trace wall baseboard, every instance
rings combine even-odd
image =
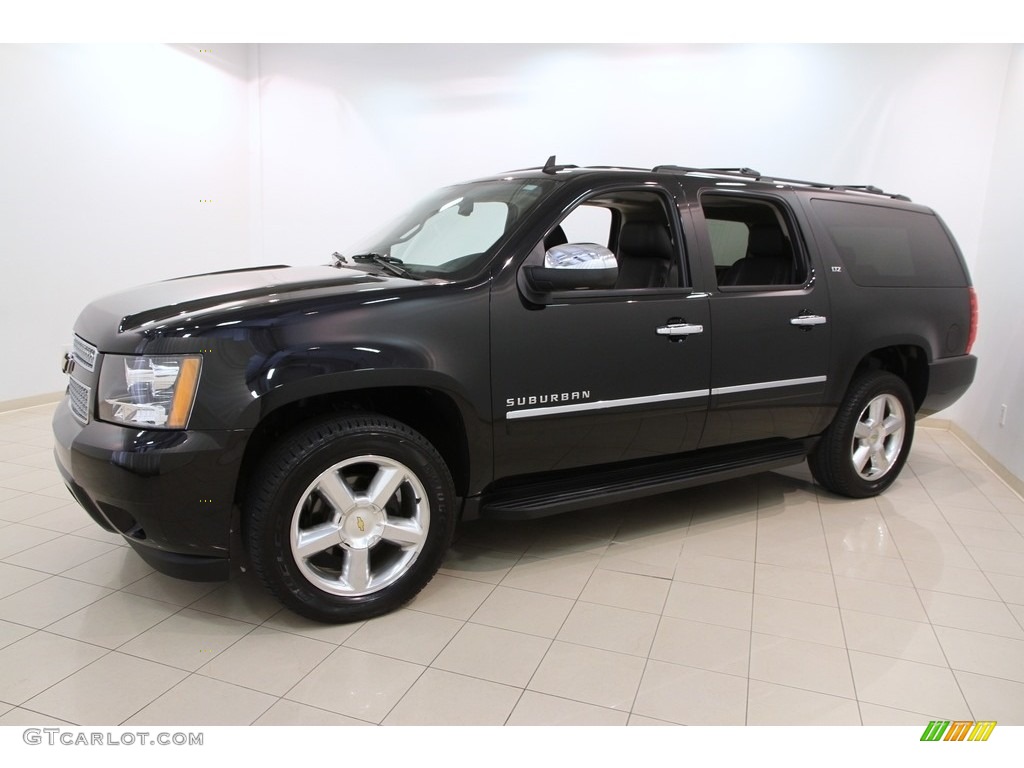
[[[59,402],[65,394],[62,390],[57,392],[48,393],[22,398],[4,401],[0,401],[0,412],[14,411],[27,408]]]
[[[970,450],[1012,490],[1024,500],[1024,480],[1018,477],[980,445],[976,442],[974,438],[954,422],[950,422],[949,431],[955,436]]]

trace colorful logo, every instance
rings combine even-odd
[[[998,721],[930,721],[921,737],[920,741],[987,741]]]

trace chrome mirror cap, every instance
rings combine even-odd
[[[569,243],[555,246],[545,252],[544,267],[551,269],[604,269],[617,268],[617,261],[613,252],[606,247],[595,243]]]

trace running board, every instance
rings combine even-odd
[[[487,492],[478,500],[479,518],[497,520],[519,520],[536,518],[648,496],[748,475],[800,463],[807,456],[808,446],[804,441],[789,441],[770,445],[727,450],[711,450],[682,458],[597,472],[591,471],[553,479],[541,479]],[[467,499],[466,519],[474,518],[473,499]]]

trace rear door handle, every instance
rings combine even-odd
[[[802,326],[806,327],[810,326],[823,325],[828,321],[824,316],[808,314],[803,314],[791,319],[790,323],[795,326]]]
[[[661,326],[656,329],[656,334],[671,337],[690,336],[688,335],[703,333],[703,325],[680,323],[678,324],[672,324]]]

